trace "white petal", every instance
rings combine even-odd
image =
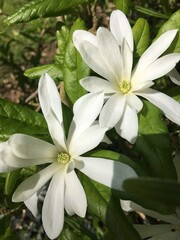
[[[131,143],[135,143],[137,137],[138,131],[138,119],[136,110],[133,109],[127,105],[126,104],[125,110],[123,116],[123,118],[116,124],[115,128],[118,134],[123,138],[127,140]]]
[[[65,207],[68,214],[69,212],[71,216],[73,212],[77,214],[77,215],[81,217],[85,217],[87,205],[87,201],[85,193],[83,188],[75,172],[76,171],[69,172],[71,173],[66,174],[65,180],[66,184],[65,195]],[[66,200],[68,204],[66,206]]]
[[[123,112],[124,112],[125,102],[126,99],[124,95],[116,94],[113,95],[113,96],[109,98],[109,99],[105,104],[100,114],[99,121],[101,126],[110,127],[110,128],[114,127],[117,122],[119,121],[122,116]]]
[[[76,101],[73,107],[74,116],[73,119],[72,123],[71,123],[68,135],[68,142],[70,145],[70,141],[75,141],[72,139],[75,139],[80,135],[88,128],[91,126],[96,119],[99,114],[101,109],[103,105],[104,99],[104,94],[102,93],[90,93],[83,96]]]
[[[26,135],[22,134],[14,134],[9,138],[8,143],[10,148],[12,152],[12,155],[7,158],[6,159],[7,164],[14,167],[25,167],[47,163],[53,162],[58,153],[58,152],[55,146],[49,143],[31,136]]]
[[[161,35],[156,41],[152,43],[148,49],[143,53],[136,67],[133,75],[133,79],[137,79],[138,82],[138,78],[140,78],[145,68],[146,68],[152,63],[168,48],[175,37],[177,33],[178,30],[170,30]]]
[[[12,199],[14,202],[18,202],[25,201],[31,197],[44,186],[49,179],[59,170],[59,166],[58,163],[53,163],[44,169],[28,178],[20,184],[14,193]]]
[[[30,210],[34,217],[36,217],[38,213],[38,205],[37,207],[38,203],[38,198],[39,194],[36,192],[35,194],[30,197],[30,198],[25,201],[24,202],[24,203],[29,210]]]
[[[122,188],[122,184],[125,179],[133,177],[137,177],[137,175],[133,169],[129,166],[125,164],[120,162],[107,159],[100,158],[86,157],[78,157],[77,162],[77,168],[82,172],[92,179],[109,187],[113,188],[117,190],[123,190]]]
[[[46,73],[47,74],[42,75],[39,81],[38,91],[39,99],[42,110],[43,113],[48,125],[49,131],[51,135],[53,141],[60,151],[65,151],[67,150],[65,141],[65,137],[63,123],[62,109],[60,97],[56,86],[54,82],[50,76]]]
[[[116,11],[113,11],[110,17],[110,29],[113,34],[118,42],[119,45],[122,46],[123,39],[124,37],[126,41],[130,47],[131,51],[133,51],[133,37],[131,27],[127,18],[124,13],[118,10],[114,10]]]
[[[85,130],[81,135],[76,138],[73,138],[73,140],[69,146],[69,151],[70,155],[74,158],[75,157],[83,154],[93,149],[101,142],[104,137],[105,133],[108,129],[108,128],[97,126],[99,125],[94,125]]]
[[[64,173],[60,171],[58,171],[53,177],[48,188],[48,190],[45,197],[43,205],[42,214],[42,218],[43,226],[47,235],[50,239],[54,239],[58,237],[62,230],[64,223]]]
[[[179,125],[180,125],[180,104],[172,98],[162,93],[152,89],[147,89],[147,90],[141,93],[142,92],[136,93],[139,95],[147,99],[148,100],[163,111],[166,117],[170,119],[173,122]]]
[[[141,91],[145,89],[149,88],[154,85],[154,82],[150,81],[137,81],[131,80],[131,85],[132,91],[135,95],[136,93],[136,91]]]
[[[157,235],[153,237],[148,239],[149,240],[179,240],[179,236],[180,237],[179,231],[174,231],[176,232],[172,231],[174,232],[169,232]]]
[[[9,141],[0,143],[0,173],[12,171],[18,168],[16,166],[14,167],[8,165],[6,161],[8,160],[6,159],[10,159],[14,157],[12,153],[12,151],[10,147],[9,146],[8,142]]]
[[[80,82],[81,86],[87,90],[87,91],[92,92],[99,92],[103,91],[105,93],[112,93],[116,92],[116,91],[113,84],[110,82],[101,78],[95,77],[87,77],[80,80]]]
[[[76,30],[73,34],[73,42],[78,51],[80,51],[80,48],[83,42],[83,41],[87,41],[91,43],[95,46],[97,47],[97,39],[95,35],[87,31],[83,30]]]
[[[127,98],[127,103],[129,106],[130,107],[133,109],[134,109],[138,112],[141,111],[141,110],[143,106],[143,104],[141,100],[133,93],[128,93],[127,97],[126,100]]]
[[[128,44],[124,38],[123,42],[122,49],[121,53],[122,51],[123,67],[122,79],[129,81],[130,81],[131,77],[132,66],[133,62],[133,53],[130,48]]]
[[[134,210],[130,207],[130,205],[131,201],[129,200],[121,200],[120,198],[120,203],[121,207],[123,210],[124,211],[129,212]]]
[[[158,59],[151,64],[142,72],[140,80],[142,81],[146,81],[150,80],[151,81],[155,79],[159,78],[163,76],[173,69],[176,65],[180,59],[180,54],[176,53],[172,54],[169,54],[162,57]]]
[[[164,233],[172,232],[170,231],[173,229],[172,225],[168,224],[163,224],[151,225],[147,225],[135,224],[133,225],[134,227],[140,235],[142,239],[158,235]]]
[[[110,31],[105,28],[101,27],[97,29],[97,38],[98,48],[101,55],[104,61],[114,74],[114,76],[117,80],[122,78],[122,70],[123,66],[122,64],[122,60],[118,43]]]
[[[172,82],[178,85],[180,85],[180,75],[176,69],[175,68],[172,70],[167,74],[170,78]]]

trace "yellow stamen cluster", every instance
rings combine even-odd
[[[125,80],[123,80],[120,85],[120,91],[125,94],[125,93],[129,92],[129,91],[131,88],[131,83],[129,81]]]
[[[57,162],[63,164],[65,164],[69,162],[70,160],[70,155],[68,153],[62,152],[58,154],[57,158]]]

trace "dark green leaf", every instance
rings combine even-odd
[[[135,51],[135,56],[136,58],[142,55],[143,53],[147,48],[149,44],[150,34],[149,26],[148,22],[144,19],[143,18],[139,18],[136,22],[132,30],[133,31],[133,35],[135,48],[134,53]]]
[[[39,137],[40,137],[45,134],[47,135],[48,133],[47,125],[45,120],[42,114],[41,114],[21,105],[17,104],[1,99],[0,100],[0,141],[6,141],[9,137],[11,135],[17,133],[22,133],[32,135]]]
[[[146,15],[158,18],[168,19],[169,17],[170,16],[161,13],[154,10],[153,10],[146,8],[138,6],[135,6],[135,8],[137,11],[142,13]]]
[[[114,0],[116,8],[117,9],[118,9],[125,13],[125,14],[129,14],[130,9],[131,5],[131,0]]]
[[[72,8],[78,6],[76,5],[87,3],[87,0],[68,0],[70,1],[64,0],[35,0],[37,1],[32,1],[25,5],[14,14],[13,15],[6,18],[5,23],[5,24],[10,25],[16,23],[28,22],[30,21],[38,18],[53,17],[69,13],[72,9]]]
[[[63,74],[62,67],[58,64],[47,64],[49,65],[45,65],[32,68],[29,69],[24,72],[24,75],[31,79],[38,79],[40,78],[42,74],[47,73],[55,80],[63,80]]]
[[[131,193],[135,196],[134,200],[145,208],[149,208],[164,214],[168,214],[172,213],[175,209],[175,207],[179,207],[180,205],[180,183],[178,183],[174,181],[170,181],[161,179],[145,178],[140,178],[138,179],[129,179],[125,180],[123,185],[124,189]]]
[[[14,192],[16,184],[18,177],[19,179],[19,175],[21,170],[20,169],[16,169],[18,170],[15,170],[7,174],[5,186],[5,193],[6,195],[10,195],[12,192],[13,190]]]
[[[180,29],[180,10],[177,11],[170,17],[168,21],[163,24],[158,33],[155,39],[156,39],[165,32],[169,30],[176,29]],[[177,52],[178,54],[180,51],[180,31],[179,31],[176,36],[171,45],[166,52],[167,53]]]
[[[166,93],[168,95],[172,97],[177,101],[180,102],[180,87],[179,86],[175,86],[175,87],[169,89]]]
[[[144,100],[144,105],[143,109],[139,115],[139,134],[138,138],[136,142],[136,146],[139,152],[143,158],[148,164],[151,171],[152,175],[158,177],[163,178],[176,179],[176,174],[172,159],[172,148],[170,139],[167,127],[165,123],[162,119],[162,115],[161,111],[149,102]]]
[[[72,40],[72,36],[74,31],[78,29],[85,29],[85,26],[83,21],[79,19],[77,19],[77,20],[72,27],[70,33],[66,47],[64,57],[64,65],[63,70],[64,78],[65,90],[71,102],[73,103],[80,97],[86,93],[86,92],[81,86],[79,83],[79,80],[84,77],[88,76],[90,71],[89,67],[85,64],[77,50],[76,50]]]

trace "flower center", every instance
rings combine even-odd
[[[131,88],[131,83],[129,81],[125,80],[123,80],[120,85],[120,91],[123,93],[127,93]]]
[[[58,154],[57,158],[57,162],[63,164],[65,164],[69,162],[70,160],[70,155],[68,153],[62,152]]]

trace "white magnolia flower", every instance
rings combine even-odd
[[[107,159],[81,156],[83,154],[94,148],[100,143],[103,138],[107,128],[101,127],[94,122],[98,115],[103,104],[103,93],[95,93],[88,97],[88,103],[86,100],[86,96],[76,102],[73,109],[74,115],[67,138],[64,131],[62,110],[60,98],[55,83],[47,73],[40,78],[38,90],[39,98],[42,111],[47,122],[49,131],[54,145],[34,137],[22,134],[16,134],[11,136],[7,142],[0,144],[0,172],[4,172],[33,165],[48,164],[44,169],[22,182],[13,194],[13,202],[19,202],[23,201],[35,217],[37,213],[37,205],[38,197],[43,186],[51,179],[44,201],[42,211],[42,220],[44,228],[49,238],[54,239],[59,235],[63,227],[64,219],[64,208],[69,215],[76,214],[84,218],[86,212],[87,202],[84,190],[76,174],[75,169],[76,168],[89,177],[107,186],[121,190],[123,180],[130,177],[137,176],[133,169],[125,164]]]
[[[86,63],[94,71],[103,77],[86,77],[80,81],[81,85],[89,92],[95,92],[104,91],[106,102],[100,114],[99,122],[101,126],[115,127],[118,134],[132,143],[134,143],[136,139],[138,130],[138,122],[137,113],[141,110],[143,106],[142,102],[138,96],[145,98],[162,110],[167,117],[175,123],[180,124],[180,104],[166,95],[150,88],[153,84],[152,81],[170,72],[175,66],[180,59],[180,54],[176,53],[170,54],[160,57],[164,51],[168,48],[175,37],[177,32],[177,30],[168,31],[159,37],[142,55],[134,69],[132,71],[133,61],[133,34],[129,23],[125,15],[119,10],[112,11],[110,18],[110,31],[102,27],[98,28],[96,36],[89,32],[81,30],[76,30],[72,38],[77,49]]]
[[[134,210],[142,213],[146,215],[162,221],[165,223],[159,224],[145,224],[147,225],[141,224],[135,224],[133,225],[134,227],[140,235],[142,239],[155,240],[180,240],[180,209],[177,208],[175,213],[170,215],[163,215],[151,210],[146,209],[135,203],[134,202],[121,200],[121,205],[123,210],[129,212]]]

